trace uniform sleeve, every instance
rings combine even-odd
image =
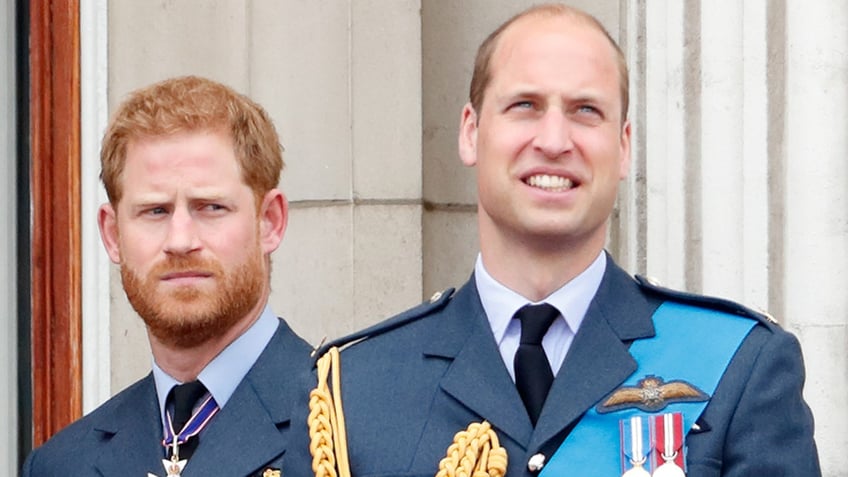
[[[803,359],[799,343],[793,335],[776,328],[763,345],[755,359],[730,423],[724,444],[721,477],[777,476],[798,477],[816,477],[821,476],[817,451],[813,436],[814,428],[812,414],[802,395],[805,376]]]
[[[27,457],[21,470],[20,477],[29,477],[34,474],[32,473],[33,463],[35,457],[36,451],[32,451]]]

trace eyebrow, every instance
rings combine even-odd
[[[496,95],[496,98],[501,100],[506,99],[522,97],[542,97],[547,96],[541,92],[537,89],[525,87],[517,88],[499,95]]]

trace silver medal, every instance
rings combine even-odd
[[[684,471],[680,467],[675,464],[673,460],[670,460],[659,466],[654,472],[652,477],[686,477]]]
[[[633,467],[622,474],[622,477],[651,477],[651,474],[647,470],[643,468],[641,464],[638,464]]]

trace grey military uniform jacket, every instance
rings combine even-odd
[[[200,444],[182,473],[183,477],[202,476],[244,476],[261,475],[266,469],[281,469],[286,459],[293,406],[298,394],[307,391],[303,372],[309,368],[311,347],[294,333],[281,319],[277,330],[261,355],[234,392],[230,399],[202,433]],[[163,433],[153,378],[151,374],[115,396],[91,413],[61,431],[41,447],[32,452],[24,464],[22,477],[75,476],[146,476],[148,472],[164,477],[162,437]]]
[[[688,434],[688,477],[820,476],[811,412],[802,398],[804,371],[799,344],[794,337],[758,315],[729,302],[667,291],[633,279],[609,259],[604,278],[553,384],[535,430],[500,356],[472,278],[455,294],[418,307],[350,337],[339,340],[338,344],[360,340],[343,350],[341,357],[342,393],[352,473],[357,477],[394,476],[433,476],[456,432],[484,419],[492,424],[509,456],[508,477],[532,476],[527,461],[535,454],[552,455],[584,413],[616,390],[637,367],[628,349],[632,341],[654,336],[652,313],[667,299],[743,314],[758,322],[734,356],[698,423],[698,430]],[[595,476],[591,469],[579,469],[570,477]],[[701,345],[709,347],[711,336],[704,336]],[[304,451],[305,444],[297,444],[296,452]],[[697,350],[693,350],[692,360],[698,359]]]

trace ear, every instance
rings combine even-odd
[[[280,190],[276,189],[271,189],[264,197],[259,212],[259,239],[263,254],[269,254],[277,249],[283,238],[287,226],[288,210],[288,203],[286,198]]]
[[[477,159],[477,139],[478,123],[477,114],[470,103],[467,103],[462,110],[458,141],[459,154],[463,164],[469,167],[476,165]]]
[[[622,127],[621,136],[620,155],[621,153],[620,172],[619,170],[620,180],[625,179],[629,174],[631,159],[631,125],[628,119]]]
[[[100,233],[101,239],[108,255],[113,263],[120,264],[121,260],[118,228],[116,211],[109,202],[100,206],[98,210],[97,220]]]

